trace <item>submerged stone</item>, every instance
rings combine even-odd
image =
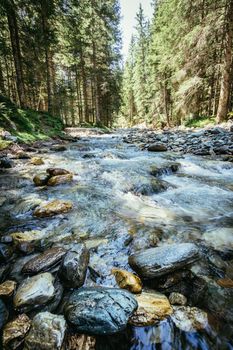
[[[35,165],[43,165],[44,163],[43,159],[40,157],[33,157],[32,159],[31,157],[30,164]]]
[[[31,321],[27,315],[26,314],[22,314],[18,316],[18,317],[6,324],[3,330],[3,344],[4,348],[8,349],[13,350],[17,349],[23,342],[26,335],[29,330],[31,325]]]
[[[48,186],[55,186],[57,185],[71,182],[73,179],[73,175],[71,174],[68,174],[64,175],[60,175],[54,176],[49,179],[47,183]]]
[[[67,319],[74,325],[76,330],[78,333],[97,334],[102,335],[115,333],[123,330],[126,326],[130,317],[137,307],[137,302],[133,295],[127,291],[120,289],[110,288],[94,287],[92,288],[84,288],[74,291],[65,305],[64,312]]]
[[[130,319],[130,324],[137,326],[146,326],[151,325],[171,315],[173,311],[169,301],[166,296],[160,293],[154,292],[143,292],[142,294],[135,296],[138,303],[138,308]]]
[[[199,330],[204,329],[206,328],[208,324],[208,320],[207,313],[198,308],[194,307],[184,306],[174,306],[173,308],[174,312],[171,316],[172,320],[179,329],[186,332],[195,332]]]
[[[65,334],[66,328],[66,322],[63,316],[59,315],[52,314],[48,312],[42,312],[33,317],[31,328],[25,340],[24,350],[60,350],[62,346]]]
[[[57,248],[52,248],[47,250],[41,254],[33,258],[26,263],[23,267],[22,272],[28,274],[34,274],[39,272],[48,270],[49,269],[59,263],[66,252],[66,250],[60,247],[55,247]]]
[[[124,270],[116,269],[112,269],[112,272],[115,277],[117,283],[120,288],[129,290],[130,292],[135,293],[140,293],[142,290],[142,283],[139,277],[132,273]]]
[[[95,338],[92,336],[75,334],[73,335],[68,335],[66,343],[66,350],[95,350],[95,346],[96,342]]]
[[[66,213],[71,210],[73,206],[71,202],[67,201],[57,200],[53,200],[53,201],[43,204],[36,208],[34,212],[34,216],[42,218],[45,217],[49,217],[60,214],[65,213]]]
[[[132,268],[141,276],[145,279],[152,279],[159,276],[165,275],[175,270],[180,269],[189,264],[197,260],[199,256],[197,246],[191,243],[181,243],[179,244],[174,244],[153,248],[149,249],[145,251],[134,254],[129,257],[129,263]]]
[[[54,279],[51,273],[44,273],[29,278],[23,281],[18,288],[14,297],[14,305],[16,309],[22,310],[26,311],[37,307],[45,304],[53,298],[55,294]]]

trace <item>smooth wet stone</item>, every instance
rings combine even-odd
[[[35,257],[30,260],[23,266],[22,271],[24,273],[29,274],[33,274],[48,270],[56,265],[61,262],[62,257],[66,254],[66,250],[60,247],[55,247],[57,248],[52,248],[47,250],[41,254]]]
[[[182,243],[178,244],[174,244],[153,248],[147,250],[130,256],[129,261],[130,266],[141,276],[145,279],[151,279],[160,276],[165,275],[176,270],[180,269],[189,264],[195,261],[199,258],[198,249],[196,245],[191,243]]]
[[[45,234],[43,231],[39,231],[33,230],[32,231],[18,232],[11,234],[11,236],[16,247],[21,251],[25,253],[29,253],[33,252],[36,244],[38,244],[41,239],[44,238]]]
[[[44,164],[44,160],[40,157],[33,157],[32,159],[31,157],[30,164],[35,165],[43,165]]]
[[[40,174],[39,174],[35,176],[34,175],[33,181],[36,186],[43,186],[47,185],[47,183],[49,179],[49,178],[48,174],[44,173]]]
[[[44,217],[49,217],[60,214],[65,213],[66,213],[71,210],[73,206],[71,202],[67,201],[58,200],[54,200],[52,201],[47,203],[43,205],[43,204],[36,208],[33,215],[37,217],[43,218]]]
[[[229,278],[222,278],[224,279],[220,279],[216,281],[218,285],[224,288],[233,288],[233,280]]]
[[[187,303],[187,298],[183,295],[179,293],[174,292],[170,294],[169,299],[170,303],[173,305],[178,305],[185,306]]]
[[[124,270],[116,269],[112,269],[112,273],[115,277],[117,283],[120,288],[129,290],[130,292],[135,293],[140,293],[142,290],[142,283],[139,277],[134,274]]]
[[[66,304],[64,308],[64,312],[67,320],[73,324],[78,333],[97,334],[102,335],[115,333],[123,330],[126,326],[130,317],[137,308],[137,302],[133,295],[127,291],[120,289],[110,288],[94,287],[92,288],[82,288],[73,292]]]
[[[1,330],[3,326],[6,322],[8,318],[8,316],[9,314],[7,309],[5,305],[1,299],[0,300],[0,330]]]
[[[9,297],[13,294],[17,284],[15,281],[8,280],[6,281],[1,284],[0,285],[0,297]]]
[[[149,150],[147,151],[154,152],[162,152],[167,151],[167,146],[161,143],[156,143],[149,145],[147,149]]]
[[[86,275],[88,265],[89,261],[89,252],[84,244],[73,244],[72,248],[65,255],[60,267],[59,274],[60,278],[63,280],[66,287],[77,288],[81,287],[84,283]]]
[[[67,170],[60,168],[48,168],[46,171],[49,175],[50,176],[52,177],[62,175],[66,175],[71,173]]]
[[[66,350],[95,350],[95,346],[96,342],[95,338],[92,336],[75,334],[73,335],[68,335],[66,343]]]
[[[62,152],[68,150],[66,149],[68,148],[63,145],[55,145],[51,147],[51,151],[58,152]]]
[[[13,253],[13,251],[11,247],[10,246],[6,244],[0,243],[0,262],[4,262],[8,261],[11,257]]]
[[[178,163],[169,163],[160,167],[156,166],[157,165],[152,165],[150,169],[150,174],[153,176],[160,176],[169,174],[177,172],[180,166],[180,164]]]
[[[54,176],[49,179],[47,183],[48,186],[54,186],[67,183],[71,182],[73,179],[73,175],[71,174],[68,174],[64,175],[60,175]]]
[[[18,288],[14,297],[14,305],[16,309],[23,310],[29,310],[35,308],[40,305],[43,305],[50,301],[55,296],[54,278],[51,273],[44,273],[31,277],[23,281]]]
[[[31,328],[28,334],[25,339],[24,350],[60,350],[62,346],[65,335],[66,329],[66,321],[62,315],[58,315],[52,314],[48,312],[42,312],[33,317]]]
[[[171,315],[173,311],[169,301],[166,296],[160,293],[154,292],[143,292],[142,294],[135,296],[138,303],[138,308],[130,319],[130,324],[137,326],[146,326],[151,325]]]
[[[23,342],[25,337],[29,330],[31,325],[31,321],[27,315],[25,314],[21,314],[16,318],[12,321],[8,322],[4,327],[3,332],[3,344],[4,348],[8,349],[13,350],[17,349]]]
[[[195,332],[199,330],[204,329],[206,328],[208,324],[208,320],[207,313],[200,309],[196,307],[182,306],[174,306],[173,308],[174,312],[171,316],[172,320],[179,329],[186,332]]]

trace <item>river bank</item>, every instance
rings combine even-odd
[[[0,315],[5,348],[44,349],[74,349],[120,350],[185,349],[232,349],[232,277],[232,229],[232,202],[233,198],[232,177],[233,163],[195,155],[170,152],[152,152],[142,151],[140,144],[127,144],[128,133],[80,136],[64,140],[40,141],[23,150],[29,157],[14,157],[12,167],[1,169],[0,180],[1,278],[0,292],[2,301]],[[14,152],[5,152],[5,157],[11,158]]]

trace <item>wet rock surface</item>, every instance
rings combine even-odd
[[[176,326],[180,329],[186,332],[193,332],[206,328],[208,325],[208,320],[207,313],[195,307],[191,307],[187,306],[188,307],[180,306],[174,306],[173,309],[174,311],[171,317]]]
[[[173,311],[169,301],[166,296],[160,293],[155,292],[151,291],[152,292],[143,292],[142,294],[135,296],[138,303],[138,308],[130,319],[130,323],[135,326],[145,326],[152,325],[157,322],[171,315]]]
[[[13,350],[17,349],[23,342],[25,337],[29,330],[31,326],[31,321],[27,315],[25,314],[21,314],[16,318],[5,325],[3,331],[3,343],[4,349],[8,349]]]
[[[29,350],[60,350],[62,346],[65,334],[66,328],[66,322],[63,316],[59,315],[52,314],[48,312],[42,312],[33,317],[31,328],[25,340],[24,350]]]
[[[54,281],[54,277],[49,273],[44,273],[29,278],[23,281],[19,286],[14,297],[14,305],[16,309],[21,310],[30,310],[39,306],[40,305],[44,305],[54,297],[55,293]]]
[[[54,200],[50,202],[40,206],[34,210],[34,216],[43,218],[44,217],[49,217],[60,214],[65,213],[66,213],[72,209],[72,207],[73,207],[71,202],[58,200]]]
[[[8,280],[6,281],[1,284],[0,285],[0,297],[9,297],[14,293],[16,286],[16,282],[14,281]]]
[[[117,269],[113,269],[112,272],[112,273],[115,277],[117,283],[120,288],[129,290],[130,292],[135,293],[140,293],[142,290],[142,283],[139,277],[134,274],[124,270]]]
[[[83,288],[73,293],[67,302],[64,310],[67,320],[75,326],[76,331],[80,333],[99,334],[110,334],[118,332],[122,330],[126,327],[128,320],[137,307],[137,302],[133,296],[133,295],[126,291],[120,289],[108,288]]]
[[[68,335],[67,340],[66,350],[95,350],[95,346],[96,342],[95,338],[90,336],[84,335],[80,335],[76,334],[74,335]]]
[[[176,244],[167,245],[160,247],[152,248],[140,253],[137,253],[129,257],[129,263],[134,270],[141,276],[145,279],[150,279],[167,274],[173,271],[180,269],[185,266],[193,262],[198,259],[198,249],[196,245],[189,243],[182,243]]]
[[[0,298],[0,330],[1,330],[3,326],[6,322],[8,318],[9,314],[9,313],[3,301]]]
[[[71,249],[67,252],[63,259],[59,272],[59,276],[64,282],[66,287],[77,288],[81,287],[84,283],[88,265],[89,259],[89,252],[84,244],[73,244]]]

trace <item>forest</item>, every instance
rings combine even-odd
[[[233,54],[232,40],[233,36],[233,0],[153,0],[153,20],[148,20],[144,14],[142,6],[138,8],[136,30],[132,37],[128,57],[123,61],[121,54],[121,32],[120,28],[121,10],[118,0],[97,1],[77,0],[2,0],[0,7],[1,20],[0,47],[0,92],[21,107],[47,112],[61,117],[65,125],[73,126],[85,123],[100,124],[108,126],[117,125],[126,125],[130,126],[145,122],[149,125],[178,125],[196,118],[213,118],[219,123],[232,117],[233,101],[232,58]]]

